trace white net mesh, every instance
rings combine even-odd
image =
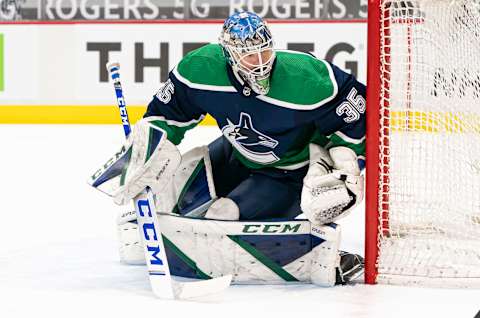
[[[464,286],[479,285],[480,275],[480,0],[428,0],[406,1],[383,1],[381,12],[381,71],[382,75],[380,113],[382,117],[380,135],[380,157],[381,169],[379,187],[380,224],[379,235],[378,282],[397,283]]]

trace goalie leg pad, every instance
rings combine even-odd
[[[312,265],[310,279],[315,284],[324,287],[330,287],[335,285],[336,281],[336,273],[340,263],[339,248],[341,240],[341,227],[334,223],[329,223],[331,224],[321,226],[312,224],[311,227],[311,234],[316,237],[325,241],[313,249],[312,250]]]
[[[165,188],[159,193],[155,194],[157,212],[166,213],[172,213],[196,217],[202,216],[210,205],[216,198],[216,193],[212,173],[212,168],[208,149],[205,145],[190,150],[182,156],[182,160],[173,177]]]
[[[194,278],[218,277],[228,273],[234,273],[234,284],[282,284],[304,282],[326,287],[335,286],[336,270],[339,265],[338,247],[340,243],[340,227],[334,224],[315,226],[305,220],[274,222],[261,222],[257,221],[239,222],[196,219],[170,215],[161,215],[159,220],[164,236],[169,241],[165,246],[169,260],[170,271],[172,275]],[[129,259],[122,259],[123,263],[137,264],[145,261],[140,256],[136,262],[135,253],[125,254]],[[130,252],[135,251],[129,241],[129,246],[123,250]]]
[[[136,265],[140,265],[145,264],[144,248],[142,244],[137,223],[136,214],[134,210],[129,212],[121,213],[117,219],[117,232],[119,243],[119,252],[120,262],[125,264]]]

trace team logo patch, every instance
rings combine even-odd
[[[228,124],[222,128],[222,133],[239,152],[245,157],[252,161],[262,164],[270,164],[280,160],[271,149],[273,149],[278,145],[278,141],[260,132],[254,128],[251,117],[249,114],[241,112],[238,124],[234,124],[227,118]],[[263,147],[266,151],[258,151],[262,149]],[[251,149],[255,147],[255,151]]]

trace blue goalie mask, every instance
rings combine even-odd
[[[265,21],[255,14],[248,12],[239,12],[230,16],[224,23],[219,42],[222,47],[228,62],[234,71],[239,74],[248,85],[258,94],[264,95],[268,93],[270,86],[270,75],[275,57],[275,53],[273,49],[273,42],[271,33]]]

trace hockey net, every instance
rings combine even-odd
[[[413,284],[436,286],[480,286],[480,0],[419,0],[411,1],[389,0],[370,0],[369,5],[369,57],[368,92],[367,170],[366,283]]]

